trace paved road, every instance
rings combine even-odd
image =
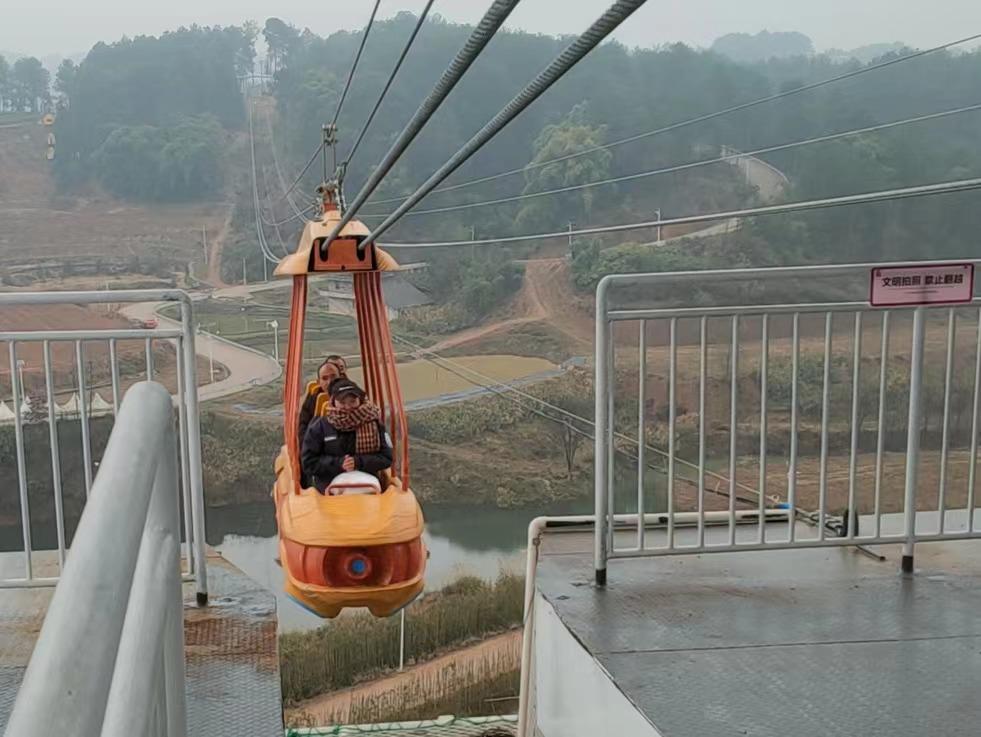
[[[199,400],[205,401],[221,398],[250,388],[272,382],[282,374],[282,367],[273,357],[205,332],[199,332],[195,340],[197,355],[210,360],[213,354],[214,361],[225,366],[228,371],[227,377],[216,382],[199,385]],[[125,306],[121,311],[126,317],[138,320],[157,319],[159,327],[180,328],[179,323],[158,314],[158,310],[167,303],[140,303]]]

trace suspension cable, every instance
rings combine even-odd
[[[495,0],[474,29],[464,46],[443,73],[433,89],[417,110],[376,168],[372,172],[325,242],[329,243],[354,217],[357,212],[378,186],[417,135],[428,122],[520,1],[516,0]]]
[[[342,169],[346,169],[358,149],[382,104],[421,28],[435,0],[428,0],[417,20],[416,24],[405,45],[389,77],[349,152],[342,163]]]
[[[402,216],[496,135],[588,54],[594,48],[637,10],[645,4],[646,0],[617,0],[597,21],[574,41],[524,88],[457,152],[432,175],[404,202],[379,225],[375,227],[363,243],[370,244],[397,222]]]
[[[981,103],[972,105],[885,123],[757,149],[749,151],[726,154],[710,159],[697,161],[580,184],[512,196],[457,205],[407,212],[406,217],[449,212],[492,205],[497,205],[635,180],[732,161],[744,158],[857,136],[912,124],[939,119],[981,109]],[[385,217],[385,215],[363,215],[363,217]]]
[[[339,117],[350,88],[367,40],[369,34],[374,22],[381,0],[376,0],[370,16],[361,36],[360,42],[335,111],[331,125],[336,126]]]
[[[280,220],[270,220],[260,212],[261,217],[263,222],[271,227],[275,227],[284,225],[295,220],[305,218],[316,210],[320,206],[316,203],[311,203],[297,213],[288,216]]]
[[[289,256],[291,252],[282,236],[279,225],[274,223],[272,226],[280,247],[283,257]],[[262,166],[262,177],[264,186],[267,192],[269,189],[269,178],[267,169]]]
[[[269,145],[272,155],[275,169],[280,186],[285,192],[284,196],[287,203],[295,217],[302,217],[302,214],[290,192],[286,191],[286,185],[277,153],[277,149],[271,116],[267,111],[266,118],[267,129],[269,134]]]
[[[514,175],[623,145],[683,128],[798,94],[941,51],[979,39],[981,34],[975,34],[928,49],[919,51],[811,83],[778,93],[725,108],[714,112],[701,115],[646,132],[629,136],[615,141],[543,161],[530,163],[522,167],[435,189],[434,193],[448,192]],[[407,197],[395,197],[372,201],[371,204],[387,204],[404,201]]]
[[[666,219],[625,224],[587,228],[576,230],[568,229],[554,232],[473,240],[414,243],[386,243],[386,248],[421,248],[467,246],[514,243],[547,239],[594,235],[676,225],[708,222],[750,217],[799,212],[836,207],[898,200],[981,189],[981,178],[974,178],[850,195],[794,202],[751,208]]]
[[[253,117],[254,105],[249,104],[249,127],[250,139],[251,173],[255,225],[258,244],[263,257],[270,263],[279,264],[279,259],[274,256],[266,243],[262,226],[260,203],[258,193],[258,188],[256,168],[254,127]]]

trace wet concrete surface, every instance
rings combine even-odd
[[[208,558],[210,606],[200,608],[196,605],[194,583],[185,584],[185,641],[189,729],[188,734],[197,737],[247,737],[252,735],[270,737],[283,734],[282,706],[277,648],[275,597],[218,555],[213,553]],[[0,731],[5,727],[19,686],[38,635],[53,588],[5,589],[0,592]],[[23,554],[0,554],[0,578],[21,575]],[[34,553],[35,576],[57,575],[57,559],[50,553]]]
[[[577,641],[601,664],[613,682],[664,737],[876,735],[899,737],[928,734],[975,735],[981,718],[981,703],[976,697],[981,670],[981,541],[919,543],[914,576],[901,575],[899,546],[876,547],[886,560],[877,560],[850,548],[723,553],[609,561],[607,588],[594,587],[590,534],[547,534],[539,571],[539,590]],[[659,544],[657,531],[649,531],[649,544]]]

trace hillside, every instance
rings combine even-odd
[[[174,271],[183,273],[188,261],[202,262],[202,227],[215,236],[224,222],[226,207],[223,203],[145,205],[122,202],[91,186],[71,195],[59,195],[49,162],[45,157],[49,129],[33,121],[3,124],[0,116],[0,265],[5,286],[38,286],[55,278],[97,276],[102,284],[107,277],[128,276],[172,278]]]

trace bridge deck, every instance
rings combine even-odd
[[[203,608],[196,607],[193,584],[185,586],[185,638],[189,723],[189,734],[193,737],[237,737],[282,735],[283,730],[280,683],[276,638],[276,598],[215,553],[208,560],[211,606]],[[32,589],[6,589],[0,592],[0,733],[5,728],[19,685],[39,632],[53,590],[49,588]],[[0,577],[19,574],[22,570],[23,554],[0,553]],[[52,553],[34,553],[36,576],[56,574],[56,562]]]
[[[915,577],[903,577],[899,571],[900,548],[886,545],[876,550],[887,558],[879,562],[850,548],[754,552],[610,561],[608,587],[601,591],[592,586],[591,536],[557,533],[546,536],[539,576],[539,590],[570,634],[602,667],[615,686],[662,737],[881,735],[897,737],[943,734],[952,737],[976,736],[981,716],[977,687],[981,674],[981,545],[977,541],[918,544]]]

